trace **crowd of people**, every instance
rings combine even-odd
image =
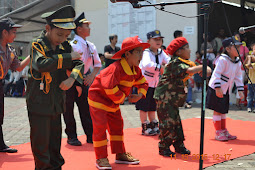
[[[77,104],[83,129],[87,137],[86,142],[94,145],[96,160],[96,168],[101,169],[112,169],[108,159],[107,146],[108,141],[106,131],[110,134],[111,153],[116,154],[115,163],[126,164],[140,164],[139,160],[126,151],[123,138],[123,119],[121,115],[120,104],[123,104],[126,98],[139,110],[142,130],[142,135],[148,136],[159,135],[159,141],[158,146],[160,155],[170,157],[176,153],[185,154],[192,153],[185,146],[184,142],[185,138],[179,113],[179,107],[191,108],[192,94],[192,87],[202,92],[202,59],[205,52],[203,46],[207,43],[207,77],[208,81],[206,107],[214,111],[213,120],[215,131],[215,139],[219,141],[233,140],[238,137],[230,134],[226,126],[226,115],[229,109],[229,95],[232,91],[231,87],[235,84],[237,98],[244,99],[244,89],[245,69],[249,70],[249,76],[253,80],[248,86],[248,112],[254,111],[253,99],[255,94],[252,89],[255,82],[254,77],[255,45],[251,45],[252,52],[250,56],[248,50],[240,40],[240,36],[236,34],[232,37],[225,37],[223,28],[214,39],[208,36],[208,41],[202,44],[200,50],[196,52],[196,62],[190,61],[191,52],[188,41],[179,30],[174,32],[174,40],[165,48],[160,30],[153,30],[147,33],[147,42],[143,43],[138,36],[125,38],[122,44],[121,48],[116,46],[118,39],[117,35],[109,36],[110,44],[104,47],[104,54],[98,54],[96,46],[86,38],[90,36],[90,26],[91,22],[87,20],[84,13],[75,18],[75,11],[72,6],[65,6],[55,11],[46,13],[41,16],[47,23],[40,36],[31,41],[31,54],[23,60],[19,61],[14,49],[8,44],[13,42],[16,36],[16,30],[22,26],[14,23],[10,18],[2,19],[0,23],[1,80],[5,80],[0,85],[1,104],[0,125],[0,152],[16,153],[16,149],[8,147],[4,142],[2,128],[4,113],[4,94],[14,96],[22,96],[26,88],[26,98],[30,129],[31,146],[35,163],[35,169],[60,169],[65,162],[60,152],[62,131],[61,120],[61,114],[63,114],[66,127],[67,141],[69,145],[78,146],[82,145],[77,136],[74,114],[74,103]],[[76,33],[70,44],[67,39],[72,30]],[[245,68],[241,65],[240,58],[245,63]],[[171,145],[175,147],[175,152],[170,150]]]

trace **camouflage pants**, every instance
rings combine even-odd
[[[184,142],[184,136],[181,121],[179,113],[179,108],[176,106],[169,104],[171,103],[166,103],[161,101],[157,101],[157,112],[159,120],[159,130],[160,128],[159,141],[160,139],[159,146],[161,148],[169,148],[173,143],[174,147],[176,145],[174,144],[179,145]]]

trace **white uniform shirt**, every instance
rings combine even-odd
[[[218,87],[220,87],[225,95],[228,89],[230,94],[231,90],[230,90],[232,87],[234,81],[235,83],[238,91],[244,91],[244,87],[242,74],[241,67],[241,63],[238,58],[236,61],[236,62],[231,61],[231,58],[228,56],[224,54],[220,54],[222,55],[215,61],[216,66],[209,82],[209,86],[214,89]]]
[[[94,68],[95,67],[102,67],[101,62],[101,61],[97,52],[96,46],[92,43],[83,39],[83,38],[76,34],[74,38],[70,43],[74,51],[79,53],[81,55],[81,59],[84,63],[84,74],[85,74],[89,71],[90,67]],[[93,62],[94,60],[94,64],[93,66]]]
[[[156,57],[154,53],[148,49],[145,49],[143,53],[143,57],[139,65],[142,71],[142,73],[146,79],[148,83],[149,87],[155,88],[157,85],[159,81],[160,69],[162,64],[166,64],[169,62],[170,58],[165,52],[160,49],[158,49],[159,53],[158,58],[158,65],[156,62]]]

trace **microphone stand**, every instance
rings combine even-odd
[[[205,121],[204,123],[205,115],[205,110],[206,92],[206,88],[207,68],[207,47],[208,33],[208,29],[209,13],[212,2],[213,3],[221,2],[222,1],[214,0],[200,0],[196,1],[188,1],[182,2],[164,3],[165,2],[154,4],[142,5],[138,3],[130,3],[132,4],[134,8],[138,8],[154,6],[161,6],[161,9],[164,9],[164,6],[173,5],[186,4],[193,3],[197,3],[202,4],[201,7],[202,10],[203,8],[204,18],[204,31],[205,35],[204,42],[204,46],[203,65],[203,72],[202,70],[203,76],[203,89],[202,94],[201,113],[201,123],[200,140],[199,169],[200,170],[204,169],[203,168],[203,160],[206,159],[206,153],[205,156],[203,152],[204,146],[204,127]]]

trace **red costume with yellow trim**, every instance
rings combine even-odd
[[[120,110],[119,105],[124,102],[125,98],[129,95],[133,86],[138,88],[138,93],[142,93],[145,98],[148,88],[148,84],[143,76],[139,67],[135,66],[131,69],[124,57],[120,60],[115,62],[108,67],[101,71],[99,75],[95,79],[93,83],[89,89],[88,98],[88,102],[90,106],[90,111],[93,123],[93,142],[95,150],[96,155],[96,159],[106,158],[108,154],[107,153],[107,143],[106,128],[110,135],[110,141],[111,145],[112,153],[124,153],[125,149],[123,141],[123,121]]]

